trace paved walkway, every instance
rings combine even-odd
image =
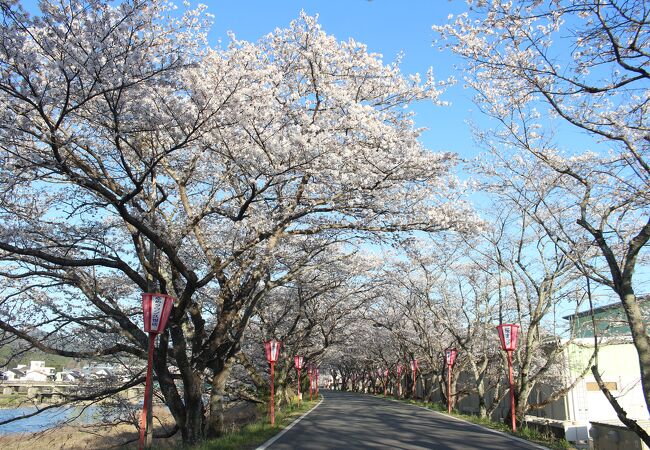
[[[334,391],[322,391],[324,402],[267,448],[271,450],[311,450],[344,449],[468,449],[520,450],[543,449],[543,447],[523,441],[416,406],[364,395]]]

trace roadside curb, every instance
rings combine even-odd
[[[254,450],[265,450],[283,436],[287,432],[304,418],[317,408],[324,401],[324,397],[321,397],[321,400],[312,408],[301,416],[296,419],[284,429],[261,445]]]
[[[453,416],[436,411],[417,404],[402,402],[392,398],[384,398],[384,400],[388,400],[400,404],[413,406],[443,417],[452,419],[479,428],[488,432],[509,438],[514,440],[537,448],[541,450],[551,450],[549,448],[528,440],[506,433],[496,430]]]

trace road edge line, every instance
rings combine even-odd
[[[515,436],[511,434],[489,428],[457,417],[427,408],[427,407],[411,403],[402,402],[398,400],[390,398],[391,399],[386,398],[385,400],[389,400],[401,404],[410,405],[428,411],[428,412],[468,424],[474,426],[492,433],[507,437],[519,442],[534,446],[542,450],[551,450],[549,448],[534,442]]]
[[[317,408],[324,401],[324,397],[321,397],[321,400],[311,409],[295,420],[285,428],[277,434],[256,448],[255,450],[265,450],[283,436],[287,432],[304,418]]]

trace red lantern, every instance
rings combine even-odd
[[[417,389],[417,375],[418,363],[417,359],[415,359],[410,361],[410,365],[413,376],[413,389],[412,396],[413,394],[413,399],[416,399]]]
[[[281,342],[274,340],[272,340],[264,343],[266,352],[266,358],[269,363],[274,363],[278,361],[281,344]]]
[[[447,389],[447,393],[448,413],[451,414],[451,370],[457,356],[457,350],[452,348],[445,349],[445,356],[448,369],[447,368],[448,382]]]
[[[142,293],[142,302],[144,317],[144,332],[159,334],[163,332],[166,326],[175,299],[168,295],[156,293]]]
[[[517,345],[518,333],[520,326],[517,324],[500,324],[497,328],[501,344],[503,350],[508,351],[514,351]]]
[[[456,358],[457,356],[457,350],[452,348],[445,350],[446,364],[449,366],[453,366]]]
[[[517,324],[500,324],[497,328],[501,344],[503,350],[507,352],[507,358],[509,373],[510,396],[511,406],[511,421],[512,431],[516,432],[516,413],[515,406],[514,383],[512,356],[513,352],[516,348],[519,328],[521,327]]]
[[[264,343],[267,361],[270,363],[270,372],[271,377],[270,384],[270,414],[271,426],[275,425],[274,391],[274,367],[276,362],[278,361],[281,344],[281,342],[274,340],[272,340]]]
[[[294,355],[294,364],[296,369],[298,373],[297,384],[298,400],[299,404],[300,404],[302,397],[300,390],[301,369],[303,368],[304,362],[304,357],[296,355],[295,357]]]

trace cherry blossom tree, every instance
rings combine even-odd
[[[323,246],[320,257],[303,270],[292,282],[275,290],[258,304],[256,315],[252,318],[246,338],[256,343],[250,350],[249,360],[260,354],[259,341],[274,338],[282,341],[282,357],[276,368],[276,390],[279,401],[287,402],[295,384],[294,355],[304,356],[305,364],[319,364],[326,359],[331,350],[346,344],[350,340],[354,340],[357,329],[356,322],[362,319],[362,311],[369,306],[373,291],[373,265],[377,264],[374,258],[368,258],[355,250],[350,253],[341,251],[340,243],[333,246]]]
[[[249,321],[259,302],[274,290],[298,278],[328,243],[337,239],[361,241],[409,231],[472,230],[475,223],[450,170],[457,160],[453,154],[431,152],[421,146],[408,105],[419,100],[437,101],[441,89],[432,77],[402,76],[397,63],[387,64],[356,41],[340,42],[323,32],[315,19],[306,15],[252,44],[234,39],[227,48],[208,48],[205,43],[206,18],[201,9],[178,14],[167,2],[75,0],[64,3],[41,1],[41,15],[32,17],[13,2],[1,2],[0,100],[4,106],[0,118],[0,266],[4,289],[0,307],[0,329],[43,351],[80,358],[102,356],[145,358],[147,339],[141,328],[139,294],[143,291],[167,293],[177,298],[166,332],[159,339],[153,368],[163,397],[186,443],[219,434],[225,383]],[[211,385],[209,402],[204,401],[204,383]]]
[[[517,416],[520,421],[529,410],[545,406],[565,394],[580,378],[572,380],[569,386],[556,382],[561,373],[562,358],[571,338],[558,343],[557,335],[572,336],[557,315],[557,306],[574,301],[572,295],[582,279],[579,271],[535,222],[527,220],[525,215],[505,202],[499,202],[501,211],[482,232],[470,237],[435,239],[430,242],[416,242],[408,247],[407,256],[398,260],[387,272],[392,295],[386,305],[396,311],[392,314],[383,309],[378,315],[384,321],[378,321],[398,338],[406,341],[405,347],[414,349],[420,359],[426,361],[433,384],[439,384],[441,396],[446,404],[446,382],[443,378],[442,356],[445,348],[456,347],[459,351],[458,365],[454,373],[454,382],[462,371],[468,372],[467,382],[454,389],[456,401],[469,394],[477,399],[479,415],[486,417],[498,407],[504,395],[503,378],[507,367],[505,357],[499,350],[495,326],[500,323],[514,322],[522,326],[521,338],[515,357],[517,376],[516,384]],[[547,395],[533,403],[529,399],[536,386],[543,383],[552,386]]]
[[[495,128],[480,127],[475,131],[479,141],[492,150],[499,167],[511,166],[511,176],[528,171],[531,154],[538,168],[536,176],[527,179],[543,192],[552,192],[552,197],[545,197],[531,189],[519,199],[534,220],[546,227],[548,234],[587,277],[611,289],[618,296],[626,313],[638,354],[644,395],[650,412],[650,341],[637,299],[634,274],[639,263],[645,265],[650,229],[648,213],[649,150],[648,107],[648,9],[644,1],[580,0],[579,1],[527,2],[469,1],[470,11],[455,18],[447,25],[434,27],[455,53],[463,57],[468,73],[465,81],[476,93],[476,103],[493,121]],[[621,420],[650,443],[650,438],[610,397]],[[593,250],[597,250],[599,257],[593,258]],[[593,366],[594,375],[598,378],[597,367]],[[570,137],[573,130],[581,134]]]

